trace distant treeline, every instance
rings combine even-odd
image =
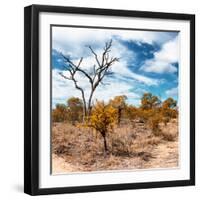
[[[171,118],[176,118],[178,113],[177,106],[177,101],[172,98],[169,98],[162,102],[158,97],[153,95],[150,93],[145,93],[141,99],[141,103],[139,107],[127,104],[126,101],[127,100],[126,96],[117,96],[112,99],[107,103],[100,101],[96,101],[92,108],[93,112],[98,106],[102,105],[102,113],[103,111],[103,107],[108,107],[113,109],[113,114],[115,119],[115,123],[119,125],[122,119],[133,120],[137,118],[144,122],[151,121],[163,121],[165,124],[170,121]],[[52,111],[52,122],[66,122],[74,124],[78,122],[79,123],[85,121],[83,115],[83,105],[82,100],[76,97],[72,97],[67,100],[66,104],[57,104],[55,108]],[[98,111],[101,112],[101,110]]]

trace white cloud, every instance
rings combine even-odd
[[[137,41],[139,46],[141,41],[142,42],[152,44],[155,42],[159,44],[162,44],[167,41],[173,36],[167,32],[150,31],[146,31],[134,30],[134,31],[117,31],[117,33],[119,32],[119,34],[118,36],[120,39],[132,41]]]
[[[156,60],[152,59],[154,60],[149,60],[145,62],[145,63],[141,68],[143,71],[148,72],[161,73],[159,74],[166,73],[172,73],[177,72],[177,68],[173,65],[170,63],[164,61],[158,60]]]
[[[155,53],[155,59],[157,60],[161,60],[169,63],[173,63],[178,61],[179,59],[179,47],[178,36],[176,37],[172,40],[169,40],[171,41],[165,43],[162,47],[161,51]]]
[[[119,78],[124,79],[124,77],[128,77],[139,82],[143,84],[150,85],[157,85],[159,84],[159,80],[151,78],[132,72],[128,67],[128,62],[132,61],[135,59],[135,55],[133,51],[128,50],[127,47],[119,43],[117,40],[113,39],[113,44],[111,48],[110,57],[115,57],[119,58],[119,62],[117,62],[112,66],[111,71],[115,73],[118,77]],[[84,57],[81,66],[82,69],[89,71],[91,71],[95,62],[96,62],[94,57],[91,53],[91,51],[87,48],[84,49],[89,52],[88,53],[84,53]],[[95,51],[98,56],[99,60],[101,60],[101,56],[103,52],[103,50],[102,52],[103,46],[102,47],[102,48],[96,48]],[[73,60],[74,63],[78,63],[80,58],[81,57],[78,58]],[[80,84],[85,84],[85,80]],[[77,76],[77,80],[81,79]],[[72,52],[69,54],[73,54]]]
[[[144,84],[149,85],[157,85],[159,84],[159,80],[157,79],[150,78],[146,76],[141,75],[133,72],[128,68],[126,61],[121,61],[117,63],[112,67],[112,72],[114,72],[117,76],[118,74],[119,78],[126,79],[126,77],[131,78],[132,78],[132,79]]]
[[[178,36],[172,40],[168,41],[169,42],[164,43],[160,51],[154,53],[154,58],[146,61],[142,67],[140,69],[146,72],[163,73],[172,73],[177,72],[177,68],[173,65],[171,64],[179,61],[179,47]]]
[[[178,94],[178,87],[174,87],[176,88],[171,88],[171,89],[166,91],[166,95],[171,97],[179,95]]]
[[[80,95],[78,94],[80,93],[73,88],[75,87],[72,87],[72,84],[68,84],[68,82],[63,78],[59,75],[59,71],[57,70],[52,70],[52,93],[53,99],[66,99],[70,97],[70,94],[74,94],[74,96]]]
[[[137,41],[138,43],[143,42],[151,44],[155,42],[161,44],[169,40],[174,37],[172,37],[172,33],[164,32],[149,31],[129,30],[121,30],[99,29],[81,28],[63,27],[53,27],[52,33],[53,41],[52,45],[53,49],[55,49],[69,55],[74,55],[74,53],[79,57],[83,55],[87,54],[87,50],[83,47],[87,45],[96,46],[98,43],[98,48],[100,48],[104,46],[105,42],[109,40],[114,37],[118,38],[119,39],[133,41]]]

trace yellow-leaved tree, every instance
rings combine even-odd
[[[172,118],[176,118],[178,114],[177,111],[176,107],[177,105],[177,101],[170,97],[171,98],[166,99],[162,104],[161,111],[163,119],[163,121],[165,124],[166,125]]]
[[[97,101],[95,105],[93,106],[90,117],[88,119],[87,126],[91,127],[101,134],[104,144],[104,149],[105,153],[108,153],[108,149],[106,137],[109,131],[112,130],[114,124],[116,120],[116,111],[113,107],[108,104],[104,104],[106,103],[102,101]]]
[[[80,122],[82,120],[83,116],[83,105],[82,100],[76,97],[72,97],[67,100],[67,113],[68,119],[74,126],[75,122]]]
[[[151,93],[144,93],[142,98],[141,99],[141,105],[139,109],[138,110],[138,114],[140,118],[144,122],[148,124],[151,129],[153,133],[153,134],[157,135],[160,134],[160,130],[159,125],[160,121],[161,123],[162,117],[160,114],[160,110],[161,102],[159,98]]]
[[[109,104],[116,109],[117,113],[117,123],[119,127],[120,124],[122,115],[122,111],[126,108],[126,102],[125,102],[127,98],[125,95],[120,95],[122,96],[115,96],[114,99],[110,100]]]
[[[160,106],[161,102],[159,98],[156,96],[155,96],[151,93],[144,93],[141,99],[141,107],[143,110],[154,109]]]
[[[138,116],[138,108],[132,105],[126,105],[125,112],[125,116],[127,119],[132,120],[136,119]]]
[[[56,109],[55,107],[52,111],[52,121],[55,122],[62,122],[66,120],[66,114],[67,108],[66,110],[66,105],[62,104],[56,104]]]

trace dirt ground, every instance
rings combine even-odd
[[[53,125],[52,150],[52,173],[55,174],[61,173],[80,172],[115,170],[145,169],[164,168],[171,168],[178,167],[179,154],[178,130],[178,123],[176,119],[166,125],[162,124],[160,126],[162,131],[160,135],[157,136],[153,135],[151,131],[144,124],[137,122],[131,125],[124,125],[114,128],[114,131],[108,135],[107,140],[110,151],[108,155],[105,155],[101,136],[97,133],[89,129],[78,127],[63,123],[57,123]]]

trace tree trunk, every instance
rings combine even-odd
[[[118,117],[117,122],[118,126],[120,126],[121,120],[121,115],[122,109],[120,108],[118,108]]]
[[[106,134],[105,133],[101,133],[104,141],[104,148],[105,156],[108,152],[107,142],[106,139]]]
[[[87,116],[86,106],[84,104],[83,107],[83,123],[85,120],[86,115]]]
[[[88,116],[92,115],[91,114],[91,108],[92,110],[91,104],[93,93],[91,93],[91,94],[88,101]]]
[[[93,95],[96,88],[96,87],[91,86],[91,91],[88,102],[88,115],[89,117],[91,113],[92,105],[91,107],[92,99]]]
[[[85,96],[83,91],[81,91],[83,103],[83,123],[85,120],[85,118],[87,115],[86,103]]]

